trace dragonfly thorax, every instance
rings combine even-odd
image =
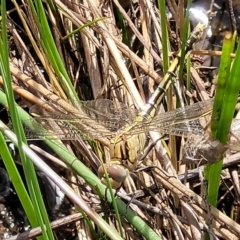
[[[123,134],[116,137],[110,140],[110,153],[111,161],[117,161],[122,164],[131,171],[133,171],[136,167],[139,156],[143,151],[145,147],[146,141],[146,135],[145,133],[141,133],[136,135],[131,135],[131,136]]]

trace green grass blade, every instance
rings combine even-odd
[[[235,58],[233,62],[232,68],[230,72],[229,80],[227,81],[224,96],[219,124],[216,137],[223,143],[227,143],[228,137],[228,135],[230,128],[235,109],[236,104],[240,88],[240,80],[239,82],[240,76],[240,47],[238,43],[238,47],[237,49]]]
[[[158,4],[161,18],[161,22],[162,40],[162,44],[163,62],[163,70],[165,75],[167,71],[169,66],[169,59],[168,54],[169,46],[169,42],[167,29],[166,16],[166,6],[165,1],[162,1],[158,0]]]
[[[32,202],[31,201],[28,194],[21,177],[18,171],[7,145],[6,146],[6,141],[1,132],[0,133],[0,137],[1,153],[1,157],[3,161],[14,187],[19,198],[22,204],[24,210],[29,219],[32,226],[38,226],[38,224]]]
[[[2,29],[0,39],[1,48],[0,53],[1,57],[0,62],[0,68],[2,76],[4,83],[4,89],[6,93],[9,110],[14,130],[16,132],[18,139],[19,152],[23,167],[24,172],[31,198],[34,211],[31,211],[29,215],[27,215],[32,227],[41,226],[42,231],[43,235],[43,239],[54,239],[51,229],[50,223],[48,219],[46,211],[42,198],[40,190],[34,168],[32,163],[28,159],[25,154],[22,150],[23,143],[26,143],[26,139],[24,134],[23,127],[19,118],[17,110],[16,111],[14,96],[11,83],[11,76],[9,66],[9,61],[8,56],[9,56],[7,36],[7,31],[6,10],[5,1],[1,1],[1,14],[2,18],[1,27]],[[21,203],[23,204],[25,209],[29,208],[31,210],[31,206],[27,206],[24,199],[20,199]],[[8,174],[14,173],[16,171],[12,171]],[[19,197],[23,197],[24,192]],[[18,193],[20,190],[15,189]],[[22,185],[18,184],[17,187]],[[26,214],[29,213],[27,210]],[[42,237],[39,238],[42,239]]]
[[[130,48],[132,48],[131,44],[131,40],[128,28],[127,29],[126,23],[120,11],[118,10],[120,9],[116,9],[117,13],[117,18],[118,16],[120,27],[121,25],[120,29],[122,30],[123,36],[122,34],[123,38],[123,42]]]
[[[231,124],[240,87],[239,79],[240,75],[240,48],[237,48],[236,57],[230,70],[231,61],[230,54],[232,53],[235,42],[235,36],[227,35],[225,38],[223,46],[223,51],[220,64],[218,84],[216,92],[216,98],[214,104],[211,129],[212,127],[213,136],[221,142],[221,143],[226,144],[228,139],[228,135]],[[218,191],[220,183],[220,177],[222,166],[222,160],[218,162],[206,167],[205,170],[205,177],[208,181],[208,202],[215,207],[217,203]]]
[[[189,9],[192,2],[192,0],[188,0],[187,8],[184,20],[184,26],[182,30],[181,37],[182,35],[181,55],[179,67],[179,78],[181,81],[183,74],[184,63],[186,47],[187,39],[189,35],[188,36],[189,28]]]
[[[40,38],[41,43],[49,62],[55,71],[58,78],[66,94],[74,106],[79,107],[80,102],[77,94],[73,86],[70,78],[69,77],[63,62],[56,46],[49,26],[48,21],[46,17],[45,12],[42,1],[38,0],[33,3],[31,0],[28,1],[31,7],[31,9],[34,14],[35,20],[39,30]]]
[[[63,41],[69,38],[75,34],[79,32],[83,29],[87,27],[89,27],[93,25],[98,22],[103,20],[107,18],[105,17],[101,17],[103,18],[95,19],[95,20],[85,24],[84,25],[79,27],[65,36],[65,37],[62,38]]]
[[[117,202],[116,204],[116,199],[113,192],[112,186],[109,179],[106,169],[104,169],[105,173],[106,181],[109,192],[111,197],[111,201],[115,212],[117,222],[118,222],[119,229],[120,231],[120,235],[123,237],[122,225],[119,212]]]
[[[225,102],[224,97],[226,85],[229,77],[231,64],[232,60],[230,56],[230,55],[233,51],[233,49],[235,41],[236,36],[232,36],[232,34],[228,33],[225,37],[223,43],[222,54],[219,69],[218,79],[213,109],[212,116],[211,128],[213,136],[221,141],[226,142],[226,137],[224,141],[224,139],[219,139],[220,136],[218,135],[217,131],[220,119],[222,104]]]

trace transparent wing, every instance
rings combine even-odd
[[[232,122],[230,132],[230,136],[228,144],[230,149],[236,151],[240,151],[240,119],[233,119]]]
[[[57,138],[71,140],[78,139],[81,135],[81,138],[87,139],[91,138],[98,139],[105,137],[113,137],[118,131],[126,131],[124,127],[128,126],[128,131],[123,133],[126,134],[133,135],[150,131],[157,131],[164,133],[183,136],[187,136],[190,134],[201,134],[204,132],[204,128],[201,123],[201,117],[209,113],[212,108],[213,100],[202,101],[189,106],[161,114],[157,115],[152,121],[144,121],[133,125],[134,126],[129,128],[134,121],[138,113],[125,105],[115,106],[111,100],[103,99],[105,100],[98,100],[82,102],[87,115],[79,114],[77,119],[75,115],[67,114],[56,114],[48,113],[45,115],[40,115],[35,118],[41,125],[49,131],[44,131],[38,124],[31,120],[23,121],[27,138],[32,139],[42,139]],[[40,109],[35,111],[40,111]]]
[[[208,100],[199,102],[192,105],[181,108],[161,114],[159,114],[153,118],[153,120],[147,123],[143,121],[135,126],[131,131],[136,134],[141,132],[148,131],[157,131],[168,134],[182,136],[187,136],[191,134],[203,134],[205,130],[206,125],[204,126],[202,122],[203,118],[204,118],[210,114],[212,109],[213,103],[213,99]]]
[[[135,118],[137,114],[137,111],[133,109],[122,103],[119,105],[114,104],[114,102],[110,100],[106,99],[101,99],[97,100],[89,101],[82,102],[83,105],[86,113],[93,119],[102,125],[109,129],[113,131],[116,131],[121,128],[127,124],[129,124],[133,123]],[[112,127],[115,125],[117,127]]]
[[[81,113],[77,113],[77,116],[72,114],[52,113],[46,111],[42,108],[36,105],[35,105],[30,109],[30,113],[34,115],[35,119],[29,119],[23,120],[25,134],[27,139],[36,140],[54,139],[71,140],[76,140],[80,138],[89,140],[92,139],[111,138],[115,134],[117,130],[123,127],[124,125],[132,123],[136,115],[136,111],[132,110],[125,105],[114,106],[114,103],[110,100],[105,99],[101,100],[98,100],[82,102],[85,110],[86,114]],[[7,125],[11,129],[13,129],[11,123]]]

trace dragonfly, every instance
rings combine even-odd
[[[90,128],[85,135],[79,124],[79,120],[70,115],[51,115],[47,116],[39,115],[34,118],[39,122],[47,122],[50,120],[56,122],[59,127],[59,131],[54,129],[54,136],[50,131],[34,130],[34,132],[30,129],[25,127],[27,139],[41,140],[50,139],[55,139],[70,140],[78,140],[79,138],[88,140],[92,138],[97,139],[104,137],[110,138],[110,142],[109,146],[111,161],[104,165],[111,180],[111,183],[114,188],[118,188],[124,181],[128,175],[128,171],[132,171],[138,166],[138,160],[146,146],[147,138],[146,132],[155,131],[165,134],[178,136],[187,138],[183,151],[182,163],[186,163],[203,160],[207,160],[211,163],[216,162],[227,149],[238,151],[240,150],[240,120],[233,119],[230,132],[234,133],[229,140],[228,145],[222,145],[219,141],[212,138],[209,128],[209,124],[211,121],[211,114],[214,100],[210,99],[160,114],[158,114],[151,120],[147,118],[140,122],[136,123],[136,118],[140,117],[137,112],[129,108],[123,104],[117,108],[112,100],[105,99],[81,102],[86,110],[87,115],[82,115],[81,121],[81,125],[87,124],[89,119],[97,122],[96,126],[103,126],[98,131]],[[102,182],[106,184],[104,180],[104,170],[101,165],[98,170],[98,174],[102,178]],[[27,124],[28,119],[23,124]]]
[[[182,108],[156,116],[157,109],[171,83],[171,79],[179,66],[181,57],[181,51],[180,51],[169,68],[163,79],[142,111],[138,112],[134,111],[123,105],[117,109],[112,101],[107,99],[82,102],[83,107],[87,114],[80,115],[77,119],[73,116],[69,114],[58,115],[44,114],[35,118],[38,122],[42,122],[46,123],[46,120],[54,120],[60,128],[60,132],[54,129],[54,135],[61,139],[79,139],[79,136],[84,139],[91,137],[95,139],[108,138],[109,139],[110,162],[101,165],[98,170],[99,176],[105,184],[105,173],[107,173],[113,188],[119,188],[128,176],[129,171],[133,171],[136,167],[138,163],[139,157],[144,149],[146,144],[146,132],[153,131],[181,136],[198,135],[203,135],[206,127],[202,125],[202,118],[210,112],[212,108],[212,101],[199,102],[189,107]],[[194,45],[201,37],[206,26],[205,24],[200,23],[194,28],[187,41],[185,50],[186,54],[190,52]],[[52,134],[45,131],[41,132],[35,129],[33,137],[29,129],[29,138],[38,139],[48,139]],[[94,122],[100,124],[94,127]],[[186,155],[189,158],[189,149]]]

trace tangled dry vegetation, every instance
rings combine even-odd
[[[85,1],[81,2],[74,0],[55,0],[52,6],[45,2],[44,6],[52,34],[65,68],[80,99],[84,101],[95,99],[112,99],[117,107],[123,103],[130,108],[140,110],[161,81],[164,75],[162,54],[161,23],[158,9],[156,3],[148,0],[130,1]],[[133,173],[136,192],[129,196],[122,188],[117,195],[128,204],[126,211],[131,208],[161,237],[167,239],[200,239],[204,231],[221,239],[239,239],[240,232],[239,219],[239,184],[238,177],[233,177],[238,170],[236,162],[239,158],[239,154],[229,157],[224,164],[225,169],[231,167],[231,171],[223,170],[222,184],[220,188],[218,205],[220,209],[209,207],[200,189],[206,187],[199,179],[199,170],[195,164],[191,171],[188,166],[181,164],[181,156],[184,139],[170,136],[165,142],[158,141],[143,163],[138,168],[145,166],[157,166],[160,170],[156,172],[150,170]],[[49,110],[47,103],[55,103],[65,109],[70,105],[68,109],[69,113],[75,111],[69,89],[64,89],[54,67],[52,67],[39,36],[39,30],[28,3],[24,2],[10,9],[8,23],[10,55],[10,67],[15,94],[20,99],[19,104],[30,107],[35,104],[45,107]],[[192,56],[191,83],[190,89],[186,90],[186,76],[185,71],[182,79],[178,79],[178,72],[175,73],[175,87],[171,86],[167,91],[163,102],[160,108],[161,114],[170,109],[174,109],[176,101],[176,90],[182,94],[182,99],[190,98],[194,102],[206,99],[213,93],[213,81],[214,75],[211,68],[202,68],[203,57],[199,54],[209,53],[197,50]],[[108,216],[112,226],[116,225],[115,216],[110,203],[103,204],[93,190],[87,186],[84,180],[68,169],[60,171],[65,173],[65,178],[76,191],[97,213],[102,215],[108,208]],[[65,214],[65,221],[60,222],[61,227],[56,232],[56,239],[81,239],[80,234],[87,236],[91,239],[91,233],[88,226],[79,213],[74,212],[70,209],[68,204],[63,204],[58,211]],[[181,47],[180,34],[184,21],[184,8],[183,1],[167,1],[172,17],[167,22],[167,28],[170,42],[169,49],[169,61],[172,61]],[[94,146],[90,148],[88,142],[71,141],[66,143],[69,149],[91,169],[97,175],[97,168],[100,164],[100,160],[96,157],[99,153]],[[125,239],[143,239],[141,235],[126,218],[121,216]],[[96,144],[108,145],[109,138]],[[87,24],[90,24],[78,30],[73,33],[76,29]],[[61,218],[62,214],[58,214],[57,218]],[[233,212],[232,219],[228,217]],[[150,144],[155,140],[149,139]],[[126,28],[122,27],[123,22]]]

